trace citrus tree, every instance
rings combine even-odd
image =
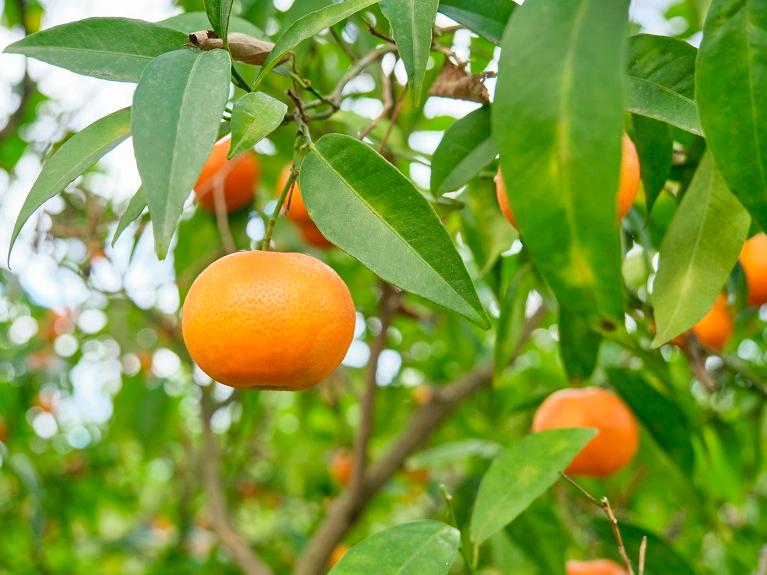
[[[767,282],[767,22],[767,4],[760,0],[683,0],[668,10],[676,35],[639,33],[629,16],[629,0],[297,0],[284,12],[270,0],[180,0],[181,13],[159,22],[99,16],[41,29],[42,6],[18,0],[4,3],[4,24],[25,33],[4,51],[36,59],[80,75],[136,84],[131,103],[84,128],[41,139],[34,130],[49,97],[25,68],[16,109],[1,132],[0,164],[13,177],[30,155],[44,160],[14,219],[0,297],[0,573],[75,573],[418,574],[767,574],[765,367]],[[51,309],[17,270],[44,256],[85,290],[77,305]],[[130,138],[141,186],[124,206],[99,189],[99,159]],[[138,298],[129,276],[142,270],[155,280],[152,293]]]

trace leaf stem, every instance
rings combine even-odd
[[[248,84],[233,64],[232,63],[231,72],[232,76],[236,85],[248,93],[252,92],[252,90]]]
[[[442,495],[445,500],[450,520],[450,521],[454,527],[458,528],[458,524],[453,504],[453,496],[448,491],[444,483],[440,485],[440,490]],[[474,568],[473,563],[470,559],[465,547],[463,539],[463,535],[461,532],[461,543],[459,548],[467,571],[470,575],[475,575],[476,572]]]

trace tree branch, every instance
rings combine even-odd
[[[321,523],[296,564],[295,575],[321,575],[331,552],[357,520],[368,503],[402,466],[410,455],[424,445],[444,420],[448,418],[462,402],[492,383],[493,363],[485,363],[461,377],[452,384],[435,389],[431,400],[413,412],[408,424],[386,453],[369,467],[364,476],[361,488],[355,495],[349,488],[341,493],[332,503],[327,515]],[[527,321],[512,361],[519,355],[530,335],[544,317],[546,311],[542,305]]]
[[[203,431],[203,449],[201,461],[202,478],[213,529],[222,544],[229,549],[234,559],[245,575],[272,575],[271,569],[262,562],[252,550],[247,542],[234,528],[227,505],[219,471],[220,461],[219,446],[211,428],[211,418],[215,410],[212,406],[209,389],[204,387],[202,399],[201,412]]]

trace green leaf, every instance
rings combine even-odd
[[[504,30],[513,10],[516,5],[512,0],[483,0],[479,2],[475,0],[440,0],[439,11],[467,28],[473,32],[489,40],[495,44],[500,45]]]
[[[328,575],[429,575],[447,575],[456,556],[460,541],[460,532],[456,529],[438,521],[417,521],[396,526],[372,535],[350,549]]]
[[[700,163],[690,186],[682,199],[661,244],[659,269],[653,285],[652,302],[654,307],[657,332],[652,345],[657,347],[689,329],[708,312],[733,268],[750,226],[750,216],[732,194],[714,165],[710,153],[706,153]]]
[[[641,34],[631,37],[629,47],[629,64],[628,68],[629,84],[628,108],[631,112],[671,124],[681,129],[699,135],[703,135],[694,98],[695,92],[695,61],[697,50],[688,43],[670,37]]]
[[[767,42],[767,8],[763,2],[751,2],[747,0],[713,0],[704,27],[703,39],[698,55],[697,94],[701,123],[705,129],[708,145],[714,156],[717,165],[732,191],[763,229],[767,229],[767,109],[764,104],[767,91],[767,58],[764,53]]]
[[[380,0],[348,0],[337,4],[332,4],[310,13],[291,24],[280,37],[264,63],[255,82],[256,87],[266,74],[273,69],[284,56],[302,42],[318,34],[323,30],[332,26],[360,11],[378,2]]]
[[[432,30],[436,16],[439,0],[381,0],[380,5],[381,11],[390,23],[399,54],[404,63],[408,78],[411,95],[416,106],[420,101],[421,94],[432,41]]]
[[[138,167],[146,193],[155,236],[155,244],[158,257],[164,258],[185,202],[215,142],[222,114],[228,97],[231,61],[227,52],[223,50],[202,51],[190,50],[179,50],[160,56],[149,65],[142,76],[134,93],[132,122],[134,150]]]
[[[233,0],[204,0],[205,7],[208,18],[214,30],[223,41],[226,47],[226,39],[228,38],[229,22],[232,10]]]
[[[278,127],[279,127],[288,109],[286,104],[262,92],[251,92],[241,97],[234,102],[231,124],[232,140],[228,156],[229,160],[248,150]]]
[[[550,430],[531,434],[501,452],[493,462],[481,481],[471,518],[470,531],[471,540],[478,545],[509,524],[536,499],[553,485],[570,462],[596,433],[592,428]]]
[[[520,343],[524,331],[526,306],[529,294],[534,284],[534,275],[529,265],[528,265],[519,269],[510,280],[504,290],[500,304],[500,314],[497,326],[496,340],[494,350],[494,377],[497,379],[509,365]]]
[[[607,322],[615,326],[622,325],[623,309],[616,194],[621,154],[621,135],[623,127],[623,55],[628,5],[628,0],[539,0],[519,6],[505,31],[492,119],[493,137],[499,149],[509,203],[515,215],[523,241],[538,269],[563,304],[593,324]]]
[[[409,464],[414,468],[417,468],[442,464],[454,464],[459,461],[473,457],[490,458],[496,455],[500,449],[499,444],[489,441],[477,439],[468,439],[452,442],[444,443],[428,449],[418,452],[408,459]]]
[[[508,250],[517,236],[516,231],[505,219],[501,213],[497,201],[494,181],[486,179],[475,179],[470,182],[466,192],[468,208],[461,211],[461,228],[467,244],[471,249],[479,269],[479,275],[484,276],[492,267],[504,251]]]
[[[28,36],[8,46],[4,52],[25,55],[80,74],[108,80],[136,82],[147,64],[161,54],[181,48],[189,42],[185,34],[151,23],[135,19],[97,17],[77,21],[53,27]]]
[[[466,184],[494,159],[497,153],[491,133],[490,106],[483,106],[455,122],[445,133],[432,158],[431,189],[433,194],[440,195],[457,189]]]
[[[657,198],[663,189],[670,172],[672,160],[673,142],[669,126],[662,122],[639,115],[633,115],[633,139],[640,162],[640,169],[646,200],[648,218]]]
[[[538,499],[523,513],[506,528],[506,532],[519,547],[524,550],[525,554],[540,567],[540,572],[549,575],[565,575],[565,552],[570,542],[556,512],[556,500],[550,495]]]
[[[651,574],[697,575],[687,561],[674,551],[672,547],[658,536],[649,531],[620,520],[620,526],[621,534],[629,557],[638,557],[639,549],[643,538],[647,536],[646,573]],[[599,539],[605,541],[613,541],[614,537],[611,523],[606,519],[599,518],[595,520],[593,524],[596,529]],[[615,545],[607,545],[606,548],[615,559],[621,561]]]
[[[194,12],[185,12],[156,23],[165,27],[174,29],[187,34],[207,29],[209,26],[209,19],[205,12],[198,11]],[[244,33],[262,40],[265,36],[264,32],[259,28],[250,22],[237,16],[231,16],[229,22],[230,32]]]
[[[131,199],[119,220],[112,239],[112,245],[114,246],[120,236],[130,224],[140,217],[143,211],[147,206],[147,201],[146,194],[143,187],[140,187]]]
[[[694,471],[694,452],[691,440],[693,432],[684,413],[676,403],[647,382],[640,373],[627,370],[609,369],[608,378],[612,386],[626,402],[633,412],[647,429],[661,448],[668,454],[670,458],[688,478]]]
[[[338,134],[327,134],[318,140],[302,164],[300,182],[303,198],[313,221],[330,241],[357,259],[385,280],[463,315],[481,327],[488,327],[489,323],[470,278],[448,234],[433,209],[408,179],[369,146],[352,137]]]
[[[131,108],[124,108],[98,120],[70,138],[48,159],[23,204],[14,226],[9,245],[8,259],[15,242],[23,226],[32,214],[48,200],[64,190],[66,186],[99,160],[104,155],[130,136],[131,120]]]
[[[582,317],[571,312],[567,306],[560,305],[558,326],[560,342],[560,352],[565,371],[570,381],[582,381],[589,378],[596,367],[602,336],[591,328],[589,324],[584,321]]]

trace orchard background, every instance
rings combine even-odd
[[[0,277],[0,574],[95,573],[397,574],[767,575],[766,365],[767,270],[767,7],[762,0],[526,0],[279,0],[77,1],[5,0],[0,32],[0,251],[9,255]],[[227,253],[264,262],[267,254],[302,253],[325,262],[319,283],[302,279],[307,266],[281,264],[219,284],[202,308],[221,307],[195,326],[184,303],[196,277]],[[269,273],[286,283],[265,313],[229,305],[228,294],[266,294]],[[317,314],[331,284],[354,300],[333,339],[315,334],[344,315],[337,309]],[[317,373],[300,381],[290,369],[308,364]],[[277,385],[303,391],[258,390]]]

